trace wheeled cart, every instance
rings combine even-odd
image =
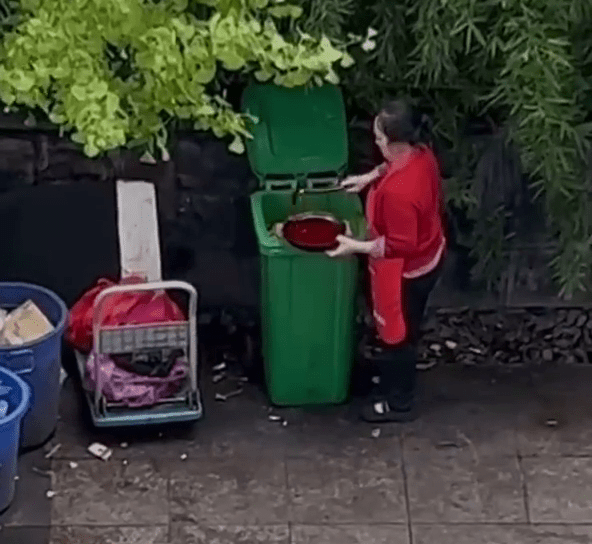
[[[174,350],[181,350],[188,365],[188,373],[183,386],[174,397],[163,399],[153,406],[140,408],[130,408],[120,403],[108,401],[104,396],[99,378],[93,387],[88,386],[86,371],[87,357],[81,353],[76,353],[78,366],[94,425],[98,427],[121,427],[195,421],[202,417],[203,411],[198,384],[197,290],[185,281],[160,281],[145,283],[110,287],[101,292],[95,300],[93,314],[93,347],[95,354],[113,356],[126,354],[134,356],[150,353],[158,353],[163,357]],[[176,290],[185,292],[188,296],[187,321],[123,326],[101,326],[103,309],[109,297],[131,292],[164,291]],[[94,356],[94,364],[99,364],[99,358]],[[97,367],[96,376],[100,375]]]

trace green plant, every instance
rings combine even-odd
[[[364,57],[355,55],[358,66],[344,76],[349,103],[371,115],[386,97],[403,94],[413,97],[436,121],[435,130],[443,153],[449,201],[465,209],[475,222],[472,244],[479,262],[474,272],[494,289],[502,276],[520,228],[520,210],[512,200],[499,202],[491,209],[481,190],[486,177],[502,191],[522,191],[544,202],[547,234],[553,238],[557,249],[552,265],[563,296],[590,287],[592,219],[590,212],[591,186],[585,172],[588,167],[592,110],[592,36],[589,31],[592,21],[592,2],[585,0],[379,0],[353,5],[349,0],[332,0],[321,17],[322,0],[299,0],[304,10],[303,23],[320,32],[327,27],[335,40],[350,33],[365,35],[369,26],[376,31],[374,50]],[[503,174],[504,151],[498,145],[485,161],[479,161],[488,148],[487,139],[495,143],[501,136],[519,152],[523,176]],[[486,126],[488,134],[480,145],[474,142],[475,128]],[[330,17],[336,3],[351,14],[348,18]]]
[[[7,31],[11,29],[16,25],[18,21],[19,7],[19,0],[0,0],[0,35]]]
[[[271,80],[282,86],[296,86],[311,83],[338,82],[334,65],[350,66],[353,61],[345,50],[338,50],[325,35],[317,39],[303,33],[280,33],[278,26],[284,18],[298,18],[301,10],[280,0],[204,0],[189,3],[185,0],[21,0],[22,22],[4,36],[0,48],[0,99],[6,104],[41,110],[83,147],[89,156],[121,146],[147,144],[152,152],[158,147],[166,160],[169,128],[178,120],[192,122],[196,129],[213,131],[217,137],[233,136],[232,151],[243,151],[243,138],[249,138],[244,116],[236,112],[224,96],[223,73],[234,72],[250,74],[261,81]]]
[[[547,232],[557,250],[551,262],[563,296],[589,287],[592,252],[591,176],[587,175],[592,119],[592,1],[583,0],[292,0],[293,5],[277,0],[22,0],[21,22],[5,35],[0,51],[0,100],[42,110],[84,144],[90,155],[126,143],[150,143],[165,150],[167,134],[178,119],[190,121],[199,128],[212,129],[218,136],[237,135],[231,147],[240,152],[246,132],[244,121],[224,99],[225,88],[236,74],[293,85],[342,80],[350,115],[371,116],[386,97],[408,95],[432,115],[443,161],[449,202],[464,210],[474,223],[471,243],[479,262],[474,272],[494,289],[500,284],[521,229],[521,211],[513,198],[492,199],[482,187],[499,188],[507,196],[523,189],[544,206]],[[509,147],[519,152],[522,175],[503,173]],[[13,7],[13,0],[0,0],[0,22],[3,2]],[[358,40],[364,47],[347,47]],[[355,61],[357,69],[345,70]]]

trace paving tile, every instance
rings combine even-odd
[[[543,423],[539,428],[519,429],[518,434],[518,446],[521,457],[542,456],[592,456],[592,429],[583,425],[579,426],[569,424],[568,426],[559,428],[545,428]]]
[[[521,456],[525,457],[538,456],[592,456],[592,429],[589,422],[580,424],[568,423],[561,423],[560,427],[549,427],[543,422],[533,421],[520,426],[517,433],[518,448]],[[558,421],[553,417],[551,421]]]
[[[286,450],[294,442],[298,427],[293,417],[294,411],[286,409],[282,410],[274,409],[273,413],[278,415],[287,421],[286,426],[282,426],[281,422],[271,421],[268,416],[272,413],[267,405],[267,401],[260,392],[251,386],[239,397],[231,399],[224,403],[212,401],[205,409],[209,408],[206,418],[198,424],[197,442],[208,457],[213,458],[231,459],[237,456],[251,456],[260,454],[269,457],[283,458]]]
[[[51,531],[51,538],[48,544],[164,544],[168,543],[168,527],[111,527],[107,528],[99,527],[54,527]]]
[[[518,449],[522,456],[592,456],[592,407],[589,399],[584,400],[577,394],[570,398],[563,396],[552,395],[531,399],[524,403],[517,420],[516,428]]]
[[[218,525],[271,525],[288,521],[288,515],[285,464],[282,458],[253,456],[249,457],[243,456],[230,459],[215,458],[173,463],[171,467],[171,512],[173,520],[177,522],[198,523],[204,522]]]
[[[328,455],[320,454],[315,457],[288,457],[287,462],[291,502],[291,521],[307,524],[326,523],[389,523],[406,521],[406,513],[403,478],[400,459],[397,453],[390,455],[380,455],[376,450],[370,449],[363,455]]]
[[[480,456],[515,456],[517,451],[515,427],[516,413],[512,405],[484,403],[446,403],[439,405],[437,410],[431,410],[421,415],[419,419],[402,429],[404,452],[429,451],[436,451],[448,449],[458,449],[477,452]]]
[[[423,526],[414,526],[414,544],[474,544],[478,543],[495,544],[589,544],[592,540],[592,527],[578,526],[532,526],[527,525],[513,526],[493,525],[445,526],[441,525]]]
[[[388,425],[381,425],[379,431],[379,439],[374,438],[372,433],[379,427],[360,421],[359,415],[359,407],[356,402],[346,406],[341,406],[298,410],[296,417],[300,424],[298,431],[293,442],[286,446],[286,455],[296,457],[310,457],[347,456],[366,455],[371,450],[395,457],[400,459],[400,442],[401,426],[396,424]]]
[[[15,499],[9,508],[0,518],[0,525],[11,526],[34,526],[41,527],[50,525],[51,509],[51,502],[47,499],[46,494],[51,482],[49,477],[50,462],[45,459],[42,450],[37,450],[19,457],[17,473],[19,478],[17,482]],[[47,472],[47,476],[42,475]]]
[[[94,442],[99,442],[113,449],[113,458],[124,459],[132,458],[139,459],[153,457],[172,458],[198,447],[196,440],[196,426],[178,425],[163,427],[143,427],[103,430],[95,428],[90,422],[85,401],[82,397],[78,384],[72,379],[68,379],[63,386],[60,402],[60,418],[54,438],[45,447],[46,452],[59,443],[60,447],[53,459],[72,460],[95,459],[86,449]],[[128,444],[126,448],[121,447],[122,443]]]
[[[130,461],[127,466],[115,461],[91,460],[93,461],[79,461],[77,467],[73,469],[67,461],[54,461],[53,470],[56,476],[55,496],[52,501],[52,524],[57,525],[73,526],[80,525],[104,525],[108,526],[127,525],[165,525],[169,523],[167,493],[167,472],[164,466],[156,462],[140,461]]]
[[[499,365],[467,367],[461,365],[454,364],[450,365],[439,365],[429,371],[420,373],[420,377],[418,394],[421,401],[422,413],[437,412],[447,405],[457,405],[462,404],[473,405],[482,403],[502,406],[519,406],[526,396],[532,392],[532,368],[525,367],[517,368],[510,368],[506,365]]]
[[[526,522],[526,514],[524,502],[523,482],[517,459],[508,457],[492,457],[480,456],[477,451],[455,450],[434,452],[429,450],[425,452],[416,452],[405,455],[405,460],[411,516],[413,522],[426,522],[430,523],[445,522],[451,523],[474,522]]]
[[[374,525],[370,526],[358,525],[352,525],[344,526],[333,525],[329,526],[295,526],[292,530],[292,544],[409,544],[409,538],[407,526],[389,525]]]
[[[86,449],[93,443],[98,442],[112,449],[113,453],[113,459],[126,460],[134,459],[138,460],[154,458],[170,459],[177,458],[183,453],[191,453],[202,449],[196,439],[191,428],[184,426],[163,429],[151,428],[122,431],[105,432],[87,427],[81,423],[64,421],[60,421],[55,436],[52,441],[44,447],[46,452],[59,443],[60,448],[53,457],[57,460],[91,460],[96,459]]]
[[[227,526],[193,525],[173,524],[170,544],[234,544],[238,543],[245,544],[290,544],[290,533],[287,525],[269,526],[264,527],[242,526]]]
[[[556,368],[531,369],[533,391],[524,397],[522,405],[518,411],[520,415],[517,425],[517,436],[519,451],[522,456],[550,455],[565,456],[592,456],[592,428],[590,424],[592,417],[592,398],[590,394],[590,385],[592,381],[592,366],[571,366],[561,365]]]
[[[592,484],[592,458],[566,458],[550,457],[548,458],[530,458],[522,460],[522,465],[525,473],[531,521],[537,523],[592,523],[592,496],[589,491]]]
[[[574,398],[588,406],[592,406],[592,399],[590,399],[589,388],[592,378],[592,368],[588,365],[541,365],[540,367],[536,367],[529,369],[534,395],[540,399],[546,398],[552,400],[574,400]]]
[[[0,528],[0,542],[3,544],[49,544],[50,532],[49,527],[6,527],[4,528]]]
[[[73,381],[67,380],[61,397],[60,414],[61,418],[53,442],[46,446],[46,451],[56,444],[60,444],[60,448],[53,458],[66,460],[93,459],[86,449],[92,442],[99,442],[113,449],[113,457],[119,459],[147,459],[152,458],[177,459],[182,455],[220,457],[230,458],[241,453],[247,453],[263,449],[269,453],[274,452],[281,456],[295,433],[296,427],[289,418],[288,427],[269,421],[267,403],[264,396],[255,386],[247,385],[243,394],[224,403],[215,402],[210,390],[206,396],[206,418],[193,424],[177,424],[162,426],[101,430],[93,427],[85,416],[86,406]],[[120,446],[126,442],[126,449]]]

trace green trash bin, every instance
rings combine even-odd
[[[334,85],[311,89],[289,89],[259,84],[248,87],[243,98],[243,109],[257,118],[258,122],[251,128],[254,137],[247,147],[250,163],[260,182],[260,190],[251,195],[251,208],[261,256],[261,303],[264,363],[268,393],[273,404],[287,406],[341,403],[347,399],[355,345],[356,292],[358,283],[358,263],[355,257],[334,260],[324,255],[299,250],[273,235],[272,228],[294,214],[305,212],[328,212],[349,223],[354,235],[362,235],[366,226],[359,197],[340,192],[301,195],[294,205],[293,197],[295,188],[306,186],[313,189],[336,183],[346,167],[348,154],[345,111],[341,91]]]

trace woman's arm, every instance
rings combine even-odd
[[[386,174],[388,167],[387,163],[383,163],[375,168],[371,171],[361,175],[355,175],[347,177],[341,184],[343,188],[347,190],[348,192],[357,193],[361,192],[366,187],[377,179]]]
[[[388,163],[384,162],[376,167],[372,170],[366,174],[364,176],[368,179],[370,183],[381,177],[385,175],[388,169]]]
[[[347,236],[337,236],[336,240],[340,245],[334,250],[327,251],[326,254],[331,257],[337,257],[358,254],[368,254],[375,257],[380,257],[382,251],[382,239],[367,241],[358,240]]]

